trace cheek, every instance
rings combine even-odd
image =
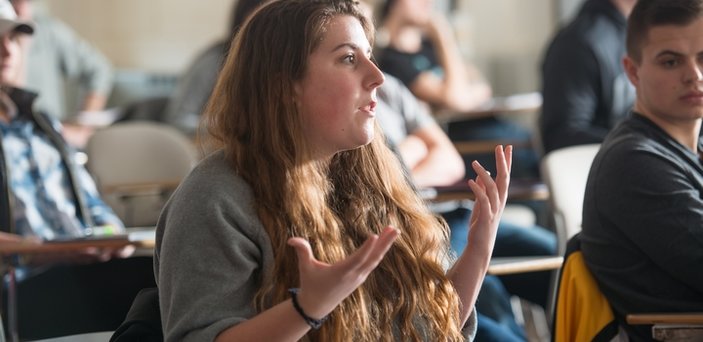
[[[311,81],[315,83],[309,83],[309,87],[306,89],[304,98],[307,109],[318,113],[318,115],[334,115],[334,113],[345,110],[348,110],[350,98],[352,96],[354,89],[345,83],[330,77],[320,78]]]

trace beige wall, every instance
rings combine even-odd
[[[198,51],[225,34],[232,0],[35,0],[44,5],[78,31],[106,54],[118,69],[136,69],[158,72],[177,73],[185,67]],[[547,40],[551,37],[555,23],[554,0],[459,0],[459,9],[452,16],[462,43],[462,48],[468,58],[475,61],[493,84],[497,94],[537,90],[539,86],[538,73],[539,60]]]
[[[459,36],[466,56],[475,61],[491,82],[499,95],[536,90],[539,86],[538,74],[541,55],[554,30],[554,8],[551,0],[462,0],[459,9],[452,19],[458,30],[466,27],[463,34],[459,30]]]
[[[155,72],[179,72],[187,65],[197,52],[226,34],[228,22],[233,0],[40,0],[52,13],[62,19],[107,55],[117,69],[142,69]]]

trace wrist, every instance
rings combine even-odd
[[[320,315],[313,312],[309,312],[304,309],[303,305],[301,305],[299,296],[300,290],[299,288],[292,288],[288,290],[291,295],[292,305],[296,311],[311,328],[316,330],[320,328],[324,322],[328,319],[329,315]]]

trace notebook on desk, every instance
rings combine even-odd
[[[94,242],[105,241],[142,242],[155,240],[155,227],[128,227],[124,233],[115,233],[113,228],[109,226],[99,226],[88,230],[86,235],[80,236],[70,236],[60,237],[44,241],[44,243],[69,243],[83,241],[92,241]]]

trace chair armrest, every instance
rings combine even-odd
[[[488,273],[494,275],[499,275],[516,274],[530,272],[556,270],[562,266],[563,262],[563,256],[525,256],[523,257],[498,257],[492,258],[488,269]]]

